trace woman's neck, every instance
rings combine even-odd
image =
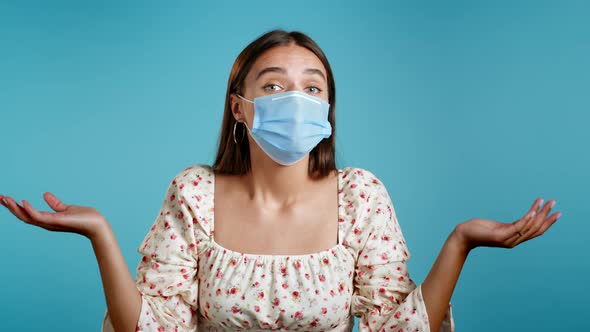
[[[244,178],[244,183],[250,199],[269,208],[284,208],[292,205],[308,196],[311,187],[314,181],[308,176],[308,166],[309,156],[307,156],[295,164],[290,166],[285,166],[278,164],[271,159],[261,150],[257,149],[251,152],[251,170]]]

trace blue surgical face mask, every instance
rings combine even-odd
[[[287,166],[292,165],[303,159],[321,140],[331,136],[332,128],[328,120],[329,104],[323,100],[300,91],[289,91],[255,98],[253,102],[239,95],[241,99],[254,104],[255,113],[251,130],[245,125],[253,139],[270,158],[279,164]]]

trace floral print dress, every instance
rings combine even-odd
[[[350,167],[338,170],[338,198],[339,212],[338,243],[333,247],[316,253],[299,255],[270,255],[241,253],[224,248],[214,241],[214,174],[211,167],[206,165],[191,165],[176,175],[170,184],[158,216],[137,251],[144,256],[137,267],[136,284],[142,299],[141,310],[135,331],[258,331],[279,330],[302,331],[353,331],[355,315],[359,317],[359,331],[430,331],[429,322],[420,287],[410,279],[406,263],[410,256],[391,201],[384,184],[369,171]],[[450,332],[455,330],[450,302],[445,318],[439,331]],[[114,332],[107,309],[103,321],[102,332]]]

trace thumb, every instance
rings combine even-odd
[[[43,196],[45,200],[50,207],[57,212],[62,212],[66,210],[68,206],[60,201],[56,196],[48,192],[45,192]]]

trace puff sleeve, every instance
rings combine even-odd
[[[163,204],[155,221],[139,247],[138,252],[143,255],[136,271],[136,284],[142,299],[140,316],[135,331],[151,332],[170,331],[197,331],[198,290],[197,273],[197,249],[193,221],[194,215],[183,194],[182,176],[177,175],[169,185]],[[104,318],[102,332],[114,332],[107,310]]]
[[[360,316],[358,331],[430,331],[429,321],[420,286],[416,287],[415,283],[410,278],[406,263],[410,256],[389,195],[383,183],[369,173],[370,178],[365,185],[369,193],[359,217],[360,225],[366,225],[363,234],[363,240],[358,253],[353,283],[354,287],[351,311],[353,315]],[[449,307],[439,332],[454,332],[454,324],[450,302]]]

